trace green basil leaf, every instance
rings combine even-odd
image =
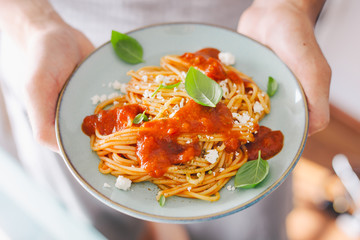
[[[181,82],[180,81],[176,83],[171,85],[164,85],[160,84],[164,87],[161,88],[168,89],[172,89],[179,86]]]
[[[131,64],[135,64],[143,62],[143,49],[139,42],[135,39],[127,35],[113,30],[112,33],[111,38],[111,42],[114,50],[118,57],[119,57],[124,61]]]
[[[278,88],[278,84],[276,80],[270,76],[269,75],[267,89],[267,94],[271,97],[275,94]]]
[[[262,159],[261,156],[261,151],[259,151],[259,155],[257,160],[249,161],[245,163],[242,167],[240,167],[235,176],[234,185],[235,187],[246,188],[253,188],[265,179],[269,172],[269,165],[267,161]]]
[[[160,85],[151,96],[152,97],[156,96],[155,95],[159,90],[164,88],[165,89],[172,89],[180,85],[181,82],[176,83],[171,85],[166,85],[160,84]]]
[[[146,122],[144,121],[148,121],[148,117],[145,115],[145,111],[142,113],[137,114],[133,120],[134,125],[135,124],[139,124],[143,121]]]
[[[213,80],[204,74],[200,71],[192,67],[190,67],[186,76],[185,81],[185,89],[189,96],[196,102],[204,106],[215,107],[217,103],[221,100],[223,93],[222,89],[217,82]]]
[[[165,195],[161,195],[160,199],[158,201],[160,206],[163,207],[165,205],[166,199],[164,196]]]

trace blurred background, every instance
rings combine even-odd
[[[342,181],[335,172],[333,166],[333,158],[339,154],[347,157],[350,165],[359,176],[360,172],[360,47],[360,17],[358,13],[360,6],[360,0],[328,0],[319,18],[316,28],[316,34],[322,49],[332,68],[333,75],[330,95],[331,107],[331,120],[327,129],[310,137],[307,141],[302,157],[295,169],[293,175],[293,186],[294,208],[288,217],[286,223],[288,238],[292,240],[306,240],[359,239],[360,224],[350,217],[355,216],[360,204],[359,200],[350,195]],[[6,141],[0,142],[0,169],[8,168],[18,176],[24,175],[23,182],[30,184],[22,186],[14,185],[11,181],[11,176],[6,176],[4,172],[0,174],[0,207],[2,216],[18,216],[19,221],[30,221],[34,224],[27,224],[29,232],[36,236],[41,224],[45,224],[49,232],[41,236],[51,236],[57,228],[51,223],[46,221],[46,217],[55,217],[70,229],[76,225],[79,236],[97,239],[102,238],[87,222],[80,223],[68,216],[59,202],[42,189],[35,187],[44,201],[38,204],[44,204],[43,208],[48,208],[49,212],[44,211],[45,217],[40,216],[36,219],[26,219],[28,215],[37,214],[31,212],[32,207],[26,204],[40,199],[25,199],[14,201],[18,197],[15,190],[19,187],[26,188],[34,188],[31,184],[32,180],[27,178],[19,167],[11,163],[10,159],[16,158],[16,151],[11,136],[11,129],[1,127],[6,125],[5,113],[0,111],[0,133],[8,137]],[[10,239],[2,228],[7,225],[4,217],[0,217],[0,239]],[[0,92],[0,110],[4,108],[4,100]],[[66,233],[56,232],[57,236],[67,237]],[[24,210],[14,211],[20,204]],[[356,189],[360,192],[360,187],[354,185]],[[16,229],[16,225],[11,227]]]
[[[288,217],[287,222],[288,237],[292,240],[301,240],[360,239],[358,234],[360,226],[346,221],[347,214],[353,214],[360,203],[358,198],[356,204],[344,187],[343,183],[335,173],[332,164],[333,158],[338,154],[344,154],[348,159],[352,168],[360,175],[360,70],[360,17],[358,13],[360,1],[328,0],[318,20],[316,31],[317,38],[324,53],[332,69],[332,80],[330,96],[331,106],[331,120],[327,129],[308,138],[302,157],[295,169],[293,182],[294,208]],[[360,191],[360,186],[357,186],[357,191]]]

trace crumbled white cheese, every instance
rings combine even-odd
[[[224,168],[220,168],[219,171],[220,172],[224,171],[226,169]]]
[[[106,94],[102,94],[100,97],[100,102],[106,101],[108,99]]]
[[[143,94],[143,97],[146,98],[151,98],[152,94],[152,92],[151,92],[147,89],[146,89]]]
[[[190,192],[192,188],[191,186],[186,189]]]
[[[158,92],[156,95],[156,98],[161,100],[165,99],[164,98],[161,93],[162,92]]]
[[[115,187],[119,189],[127,191],[131,186],[132,181],[131,180],[120,175],[116,180]]]
[[[160,84],[165,83],[166,85],[172,82],[173,80],[173,76],[167,76],[161,75],[157,75],[154,81],[156,82],[154,83]]]
[[[93,95],[95,96],[91,97],[92,104],[94,104],[94,105],[100,102],[100,96],[98,95]]]
[[[183,71],[182,70],[181,75],[182,80],[185,80],[187,73]]]
[[[206,152],[207,154],[203,157],[205,157],[205,161],[206,160],[212,164],[215,163],[219,156],[218,151],[215,149],[210,149],[212,150],[207,150]]]
[[[138,86],[139,85],[135,86],[135,89],[139,90],[141,88]]]
[[[232,54],[228,52],[220,52],[218,56],[221,62],[226,65],[234,65],[235,63],[235,56]]]
[[[177,103],[173,108],[173,109],[176,113],[180,108],[180,107]]]
[[[124,94],[127,94],[127,84],[122,84],[120,88],[120,92]]]
[[[257,113],[261,113],[264,109],[260,102],[258,101],[256,101],[253,107],[254,112]]]
[[[146,75],[144,75],[141,77],[144,82],[147,82],[148,80],[148,76]]]
[[[239,124],[247,124],[250,119],[250,117],[248,113],[247,112],[243,112],[241,115],[238,113],[232,113],[233,118],[237,120]]]
[[[111,188],[111,187],[108,183],[104,183],[103,187],[106,188]]]
[[[181,109],[184,105],[185,100],[186,99],[182,98],[179,104],[179,106]]]
[[[118,96],[119,94],[116,92],[110,94],[106,97],[109,99],[111,99]]]
[[[127,84],[125,83],[121,83],[116,80],[112,83],[111,87],[112,85],[113,89],[117,90],[121,90],[119,91],[125,94],[127,93]]]
[[[173,80],[173,77],[171,76],[165,76],[164,79],[164,83],[167,85],[172,84]]]
[[[227,82],[228,82],[226,78],[225,80],[220,82],[219,84],[223,91],[223,96],[225,97],[229,94],[229,90],[227,86]]]
[[[159,84],[163,83],[164,80],[164,76],[162,75],[157,75],[155,79],[155,82]]]
[[[235,190],[235,186],[228,185],[226,188],[228,189],[226,190],[233,191]]]
[[[175,105],[173,108],[173,112],[168,116],[171,118],[176,114],[174,113],[178,113],[176,112],[180,110],[180,107],[181,109],[184,105],[184,100],[185,102],[184,98],[182,99],[181,99],[180,103]]]

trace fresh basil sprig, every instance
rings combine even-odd
[[[261,156],[261,151],[259,151],[258,159],[256,160],[246,162],[243,166],[240,167],[235,176],[234,185],[235,187],[246,188],[253,188],[258,184],[263,181],[268,174],[269,172],[269,165],[267,161],[262,159]]]
[[[271,97],[275,94],[278,88],[278,84],[276,80],[273,77],[269,76],[268,81],[267,90],[267,94]]]
[[[146,117],[145,111],[142,113],[140,113],[136,115],[132,122],[135,124],[139,124],[144,121],[145,123],[145,121],[149,121],[147,115]]]
[[[213,80],[204,74],[200,71],[192,67],[190,67],[186,76],[185,81],[185,89],[189,96],[196,102],[204,106],[215,107],[217,103],[221,100],[223,93],[222,89],[217,82]]]
[[[164,195],[161,195],[160,199],[158,201],[160,206],[163,207],[165,205],[166,199]]]
[[[143,49],[139,42],[135,39],[125,34],[113,30],[111,36],[111,42],[114,50],[118,57],[119,57],[124,61],[131,64],[135,64],[139,63],[144,62],[143,57]]]
[[[179,86],[181,82],[177,82],[177,83],[170,85],[166,85],[160,84],[160,85],[151,96],[152,97],[154,97],[157,92],[161,89],[172,89]]]

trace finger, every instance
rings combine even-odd
[[[33,80],[31,80],[31,84],[27,85],[26,94],[25,94],[27,101],[26,101],[29,119],[32,127],[34,137],[36,141],[56,152],[60,152],[58,146],[55,133],[55,110],[56,100],[58,95],[57,91],[49,87],[44,83],[49,80],[49,76],[44,75],[39,71],[33,75]]]

